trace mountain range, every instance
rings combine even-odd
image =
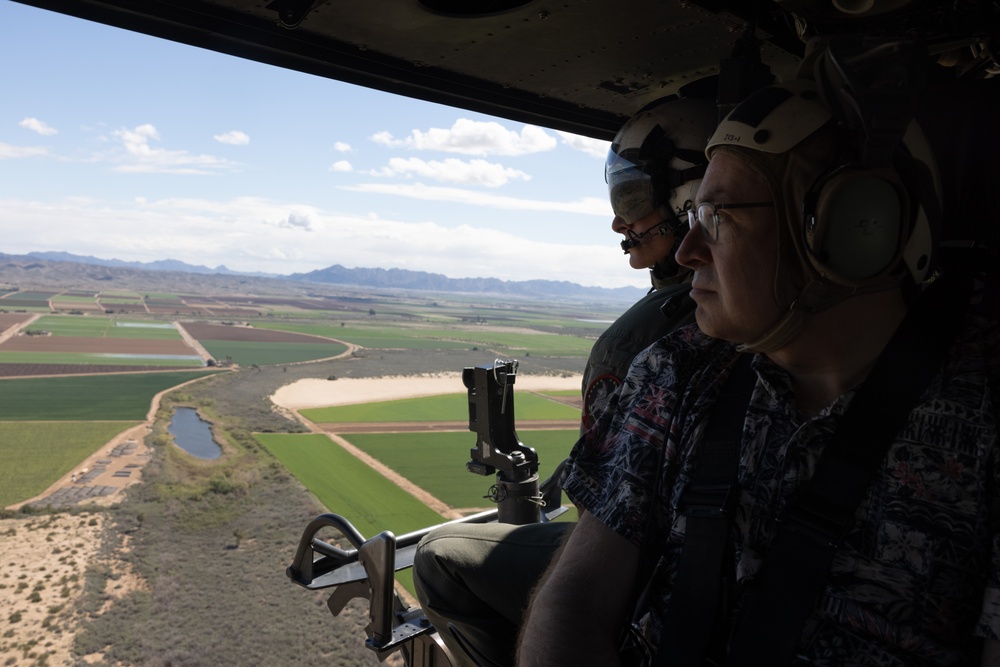
[[[222,265],[214,268],[168,259],[149,262],[124,261],[54,251],[50,252],[33,252],[23,256],[0,255],[3,262],[18,259],[102,267],[133,272],[167,272],[211,276],[316,283],[361,288],[485,294],[531,298],[611,301],[616,302],[634,302],[647,291],[636,287],[606,288],[580,285],[572,282],[543,280],[509,281],[492,278],[450,278],[442,274],[393,268],[349,268],[337,265],[309,272],[286,275],[236,272]],[[116,272],[112,271],[97,280],[112,280]]]

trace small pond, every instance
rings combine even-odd
[[[196,409],[187,407],[177,407],[174,411],[168,430],[173,437],[176,444],[183,449],[194,456],[204,459],[217,459],[223,451],[212,435],[209,422],[204,421],[198,414]]]

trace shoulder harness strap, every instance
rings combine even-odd
[[[664,622],[663,632],[654,664],[675,667],[699,665],[709,646],[718,621],[725,615],[725,593],[724,586],[730,527],[730,512],[739,495],[737,476],[744,421],[757,376],[751,367],[752,354],[745,353],[740,355],[724,385],[707,424],[702,441],[696,451],[691,481],[681,496],[678,512],[686,517],[685,536],[673,592]]]

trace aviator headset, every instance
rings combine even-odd
[[[821,170],[803,192],[794,193],[801,203],[798,216],[793,204],[787,208],[791,234],[801,257],[825,281],[851,289],[874,287],[896,274],[902,259],[916,283],[922,282],[930,266],[932,235],[927,209],[936,209],[936,188],[929,146],[916,123],[910,123],[902,142],[896,148],[888,165],[866,166],[856,156],[849,131],[838,137],[841,156],[832,166]],[[723,122],[709,143],[708,150],[721,145],[736,146],[773,155],[789,153],[833,118],[812,81],[798,80],[762,89],[740,104]],[[784,174],[805,174],[817,172],[796,164],[792,154]]]

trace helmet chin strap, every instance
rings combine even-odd
[[[780,349],[792,341],[800,332],[810,314],[801,310],[797,310],[794,305],[769,329],[756,339],[750,342],[739,344],[736,348],[741,352],[752,352],[767,353]]]
[[[892,280],[885,280],[864,286],[850,287],[830,282],[818,277],[813,277],[799,293],[782,316],[768,329],[755,340],[737,345],[740,351],[765,353],[777,350],[787,345],[799,335],[809,318],[836,305],[849,298],[862,295],[900,288],[900,283]]]
[[[858,291],[835,286],[814,278],[801,291],[785,312],[773,325],[757,338],[749,342],[739,344],[738,349],[742,352],[752,352],[767,353],[783,348],[798,336],[808,319],[813,315],[829,308],[858,292]]]

